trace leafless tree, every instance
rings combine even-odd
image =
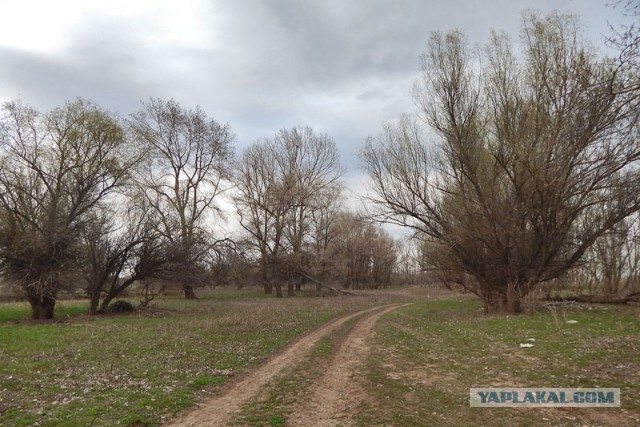
[[[134,134],[147,145],[150,161],[144,171],[138,175],[138,180],[146,190],[148,204],[155,212],[159,220],[157,229],[173,252],[174,279],[182,282],[185,297],[194,299],[193,282],[197,277],[191,274],[206,256],[211,248],[211,232],[207,227],[207,221],[214,221],[212,215],[220,210],[216,204],[218,197],[225,189],[225,179],[229,177],[233,136],[228,125],[222,125],[211,119],[199,108],[192,110],[185,109],[173,100],[152,99],[144,104],[141,110],[132,116],[131,125]]]
[[[136,282],[156,277],[161,277],[168,272],[172,256],[156,228],[157,218],[154,218],[154,212],[147,209],[146,200],[142,197],[133,197],[126,199],[121,196],[118,205],[127,207],[119,211],[114,210],[115,202],[95,212],[93,217],[84,231],[79,246],[81,253],[76,257],[75,266],[86,283],[86,291],[90,301],[89,314],[106,313],[111,302]]]
[[[71,273],[81,234],[92,224],[92,213],[117,189],[125,182],[129,168],[139,158],[128,145],[122,128],[115,118],[89,101],[79,99],[44,115],[18,102],[4,104],[0,130],[0,264],[3,274],[19,284],[25,291],[31,306],[33,319],[53,318],[57,295]]]
[[[379,226],[368,222],[362,216],[346,211],[341,211],[332,222],[329,234],[331,238],[325,250],[324,261],[325,266],[324,279],[341,284],[346,288],[357,289],[387,287],[391,283],[392,275],[397,268],[398,248],[394,239]]]
[[[624,301],[630,298],[638,299],[640,295],[640,226],[637,214],[624,220],[598,238],[586,254],[583,269],[587,274],[582,276],[583,280],[588,281],[590,296],[601,301]]]
[[[600,236],[640,208],[640,192],[638,120],[638,75],[632,67],[621,67],[619,59],[600,58],[580,39],[575,17],[554,14],[544,18],[528,12],[524,17],[521,37],[522,50],[517,53],[507,35],[494,33],[484,49],[471,52],[461,32],[433,33],[423,58],[423,82],[415,88],[423,120],[429,125],[431,134],[438,137],[437,143],[428,146],[420,123],[406,117],[396,126],[387,126],[383,135],[369,140],[362,154],[375,191],[370,200],[378,207],[377,218],[411,227],[440,251],[432,260],[439,269],[464,278],[463,285],[483,299],[487,311],[504,310],[513,314],[521,311],[521,300],[539,284],[559,277],[583,260],[585,253]]]
[[[322,196],[332,191],[336,196],[342,171],[339,162],[339,155],[334,142],[327,135],[316,135],[309,127],[280,130],[274,138],[257,142],[244,151],[237,167],[236,182],[238,195],[236,199],[241,224],[260,254],[261,269],[266,293],[271,293],[275,283],[277,296],[282,296],[280,278],[293,275],[302,267],[304,254],[310,238],[314,235],[312,215],[320,209]],[[287,280],[289,294],[294,293],[293,280]]]

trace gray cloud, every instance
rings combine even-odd
[[[377,134],[384,120],[392,120],[414,107],[409,94],[413,82],[418,75],[419,59],[430,31],[459,28],[466,32],[472,42],[483,42],[492,27],[517,33],[521,10],[533,5],[545,13],[556,7],[582,14],[586,27],[595,39],[606,30],[606,15],[619,16],[599,0],[572,1],[478,0],[425,1],[421,0],[374,0],[351,2],[341,0],[309,1],[262,0],[246,1],[219,0],[215,2],[204,2],[193,24],[195,41],[173,36],[179,29],[155,19],[152,12],[162,7],[150,2],[150,14],[121,17],[114,11],[110,16],[86,10],[75,24],[65,30],[66,44],[62,50],[36,54],[0,46],[0,98],[20,98],[39,107],[50,108],[77,96],[91,98],[106,108],[126,114],[138,108],[139,100],[153,97],[174,98],[186,106],[201,105],[212,117],[230,123],[242,147],[260,136],[270,136],[281,127],[308,125],[333,137],[339,145],[346,165],[355,172],[357,150],[367,135]]]

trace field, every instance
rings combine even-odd
[[[168,296],[154,300],[152,308],[128,315],[89,317],[81,314],[87,307],[85,302],[63,302],[57,321],[40,323],[24,320],[29,314],[25,304],[0,304],[0,425],[76,426],[181,424],[204,415],[222,394],[237,396],[224,423],[235,425],[301,425],[330,418],[332,425],[640,425],[640,309],[618,306],[587,310],[542,309],[538,314],[519,316],[482,315],[479,303],[469,297],[421,288],[399,291],[367,292],[360,296],[271,298],[254,291],[222,290],[204,294],[196,302]],[[620,387],[623,407],[616,409],[490,409],[468,407],[469,387],[501,387]],[[524,350],[518,345],[533,337],[535,346]],[[261,383],[250,376],[261,374]]]

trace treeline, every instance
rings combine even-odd
[[[584,283],[609,299],[627,300],[638,296],[638,214],[640,207],[640,44],[636,25],[625,28],[608,39],[609,56],[602,55],[582,38],[576,17],[554,13],[544,18],[529,11],[523,15],[519,49],[505,33],[493,32],[484,47],[472,48],[462,32],[432,33],[422,58],[423,75],[414,90],[419,111],[385,126],[382,134],[367,140],[360,154],[370,180],[367,217],[378,222],[394,223],[412,230],[417,245],[413,256],[380,228],[343,208],[342,170],[336,145],[328,136],[304,127],[287,128],[256,142],[234,157],[231,128],[216,122],[199,109],[185,109],[173,101],[151,100],[127,119],[121,119],[90,102],[81,99],[44,114],[18,103],[5,104],[0,127],[0,270],[23,290],[32,305],[34,318],[51,318],[57,295],[71,279],[82,277],[94,312],[106,310],[112,299],[133,283],[154,279],[179,283],[186,297],[194,297],[194,287],[215,277],[238,281],[259,281],[267,293],[292,295],[304,285],[358,288],[388,286],[396,277],[407,283],[425,277],[462,287],[482,299],[487,312],[519,313],[536,293],[557,284],[565,296]],[[221,220],[219,197],[230,193],[244,234],[238,239],[216,239],[212,226]],[[636,2],[627,2],[626,13],[638,17]]]
[[[78,99],[48,112],[40,112],[18,101],[4,104],[0,124],[0,270],[4,278],[22,290],[31,304],[33,319],[52,319],[58,294],[80,283],[90,301],[90,314],[107,311],[111,302],[134,284],[155,281],[178,284],[187,298],[195,298],[194,287],[256,273],[269,294],[274,287],[279,297],[284,283],[291,295],[306,280],[337,282],[348,287],[387,286],[395,261],[394,241],[378,227],[367,224],[341,207],[341,169],[337,148],[327,135],[316,135],[309,127],[281,131],[273,138],[257,142],[236,158],[233,149],[234,136],[229,126],[217,122],[200,109],[186,109],[176,102],[155,99],[142,103],[140,110],[124,120],[88,100]],[[220,202],[222,193],[232,194],[246,237],[234,239],[215,237],[223,222]]]

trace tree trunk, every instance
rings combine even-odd
[[[517,291],[516,291],[514,283],[509,283],[507,287],[506,298],[506,312],[509,314],[517,314],[522,312],[521,298]]]
[[[267,295],[271,295],[273,292],[273,287],[271,283],[267,280],[264,280],[263,284],[264,292]]]
[[[291,297],[294,296],[294,285],[292,281],[288,279],[287,284],[287,296]]]
[[[37,295],[33,293],[29,292],[28,295],[28,299],[31,306],[32,312],[32,319],[39,320],[54,319],[54,311],[56,300],[54,296],[49,296]]]
[[[267,280],[265,280],[264,283],[264,291],[265,295],[269,295],[273,294],[273,285]]]
[[[116,295],[117,294],[108,293],[103,300],[98,311],[98,313],[108,313],[108,308],[110,304],[110,303]]]
[[[275,285],[276,293],[276,297],[282,298],[281,297],[283,296],[282,291],[282,287],[280,282],[276,282]]]
[[[100,300],[100,292],[95,292],[95,291],[90,294],[90,305],[88,313],[90,315],[96,315],[98,312],[98,307]]]
[[[187,284],[183,285],[183,292],[186,299],[194,300],[198,298],[196,296],[194,290],[194,289],[192,285],[185,285]]]
[[[505,292],[502,292],[491,287],[490,287],[483,293],[484,307],[485,314],[490,314],[505,311],[507,304],[507,296]]]

